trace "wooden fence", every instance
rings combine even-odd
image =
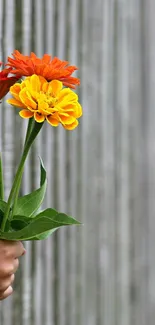
[[[66,131],[60,127],[56,129],[46,125],[41,135],[30,154],[25,171],[22,192],[27,193],[38,186],[39,179],[39,167],[38,155],[42,156],[48,172],[48,187],[45,204],[71,214],[81,221],[84,226],[61,229],[46,241],[34,243],[25,243],[27,254],[22,260],[20,269],[16,277],[13,296],[1,304],[0,325],[154,325],[155,313],[155,142],[155,21],[155,1],[149,0],[0,0],[0,60],[4,60],[16,48],[27,54],[34,50],[41,57],[45,52],[69,61],[79,67],[78,75],[81,79],[81,86],[78,90],[84,113],[79,128],[72,132]],[[7,197],[20,153],[26,126],[14,108],[2,103],[0,109],[0,147],[3,155],[5,170],[6,195]]]

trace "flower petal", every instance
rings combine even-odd
[[[41,83],[39,77],[36,75],[32,75],[30,82],[31,86],[33,91],[38,92],[40,92],[41,87]]]
[[[40,123],[44,122],[45,118],[45,116],[41,113],[39,113],[38,111],[34,113],[34,118],[36,122]]]
[[[47,117],[46,115],[46,119],[49,124],[55,127],[57,127],[59,125],[59,121],[55,118],[54,119],[52,115],[48,115]]]
[[[71,92],[70,88],[64,88],[59,95],[58,102],[60,101],[61,102],[65,101],[69,102],[70,101],[75,101],[73,100],[77,101],[78,99],[77,93],[76,95],[72,90]]]
[[[12,95],[12,97],[13,95],[15,99],[20,100],[19,95],[19,94],[21,90],[21,84],[17,83],[15,84],[11,87],[10,88],[10,92]]]
[[[78,123],[79,125],[78,120],[75,120],[72,124],[68,125],[63,125],[66,130],[71,130],[75,129],[78,125]]]
[[[37,105],[36,103],[31,97],[26,87],[22,89],[19,95],[20,99],[25,106],[29,106],[35,110],[37,109]]]
[[[25,76],[30,76],[34,74],[36,74],[46,78],[47,81],[56,80],[60,80],[63,84],[68,86],[72,88],[75,88],[75,86],[80,84],[80,80],[78,78],[72,77],[72,74],[77,70],[77,66],[69,66],[69,62],[60,60],[60,59],[56,57],[52,59],[51,55],[46,54],[40,59],[32,52],[29,56],[23,55],[18,51],[16,49],[12,55],[13,57],[8,57],[8,61],[9,71],[14,74],[19,74]]]
[[[75,122],[75,117],[72,116],[67,114],[59,114],[59,117],[62,124],[67,124],[67,125],[71,124]]]
[[[76,109],[76,117],[78,118],[82,116],[82,108],[80,104],[78,103],[77,102]]]
[[[7,100],[6,101],[6,102],[14,106],[26,108],[26,107],[22,102],[17,100],[17,99],[12,98]]]
[[[61,82],[57,80],[52,80],[49,84],[49,88],[51,85],[52,89],[52,93],[54,97],[58,97],[57,96],[60,92],[62,88],[63,85],[62,82]]]
[[[34,113],[29,111],[30,110],[23,109],[25,110],[21,110],[19,113],[19,114],[21,117],[26,119],[29,118],[33,117]]]

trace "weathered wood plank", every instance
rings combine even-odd
[[[59,230],[51,239],[40,243],[25,243],[27,254],[22,260],[21,268],[16,277],[14,296],[1,304],[0,324],[44,325],[137,325],[154,324],[154,314],[155,298],[154,294],[155,272],[155,261],[153,256],[154,238],[154,127],[155,123],[154,106],[154,59],[155,55],[154,36],[154,0],[133,1],[121,0],[56,0],[17,1],[12,0],[0,1],[0,60],[5,59],[16,47],[28,55],[32,49],[41,57],[44,52],[69,60],[71,64],[76,64],[81,69],[77,73],[81,78],[81,86],[78,90],[84,113],[78,129],[71,133],[64,130],[61,126],[55,130],[46,124],[27,161],[23,179],[22,194],[26,193],[38,186],[39,165],[38,154],[42,156],[48,173],[48,189],[43,207],[51,206],[71,214],[83,222],[85,226]],[[25,134],[27,122],[21,121],[15,109],[3,103],[0,108],[0,149],[3,153],[7,198]]]

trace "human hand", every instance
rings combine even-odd
[[[15,276],[15,272],[16,272],[19,266],[19,259],[17,259],[26,253],[25,249],[22,243],[17,241],[12,241],[0,240],[0,300],[2,300],[6,298],[11,295],[13,291],[12,284],[14,280]]]

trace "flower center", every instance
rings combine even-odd
[[[47,95],[46,98],[45,102],[49,105],[49,107],[53,108],[55,105],[57,101],[57,98],[52,97],[49,95]]]

